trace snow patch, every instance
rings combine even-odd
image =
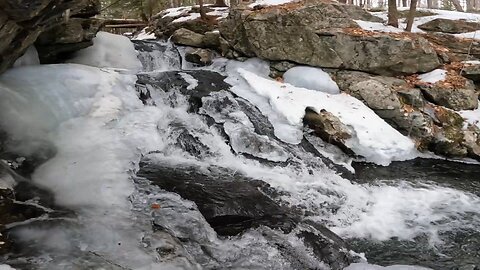
[[[165,10],[161,12],[156,16],[162,16],[162,18],[169,17],[176,17],[189,12],[193,8],[190,6],[186,6],[184,7],[170,8]]]
[[[153,40],[157,38],[153,32],[147,32],[147,28],[143,28],[143,29],[131,39],[136,40]]]
[[[446,79],[447,71],[442,69],[435,69],[433,71],[419,75],[418,77],[422,82],[434,84],[440,81],[442,81]]]
[[[137,58],[137,53],[131,41],[127,37],[104,32],[99,32],[93,40],[93,46],[81,50],[75,53],[75,56],[66,62],[70,63],[74,63],[98,67],[107,67],[131,70],[136,71],[140,70],[142,66],[140,62]]]
[[[400,265],[382,266],[372,264],[364,263],[354,263],[343,269],[346,270],[432,270],[431,268],[427,268],[419,266],[404,265]]]
[[[340,93],[339,88],[335,81],[331,79],[330,75],[319,68],[303,66],[298,66],[287,70],[283,76],[284,82],[300,88],[305,88],[331,94],[336,94]]]
[[[353,133],[353,138],[346,141],[346,145],[357,154],[364,157],[369,161],[384,165],[388,165],[392,160],[404,160],[416,157],[416,152],[414,144],[411,140],[398,132],[380,118],[360,101],[346,94],[336,95],[331,95],[321,92],[297,87],[262,78],[248,71],[238,69],[240,74],[248,83],[254,93],[264,98],[274,112],[280,115],[286,120],[282,125],[290,125],[298,130],[302,130],[302,122],[307,106],[318,112],[325,110],[335,115],[346,125],[350,127]],[[301,143],[302,132],[298,132],[296,138],[288,138],[287,142]],[[253,104],[257,104],[259,100],[253,100]],[[267,115],[271,115],[272,111],[268,111]],[[242,96],[241,92],[236,91],[236,93]],[[250,100],[248,96],[243,97]]]
[[[459,111],[459,114],[469,123],[473,125],[476,125],[479,129],[480,127],[480,107],[479,109],[471,110],[467,110]]]
[[[258,5],[267,6],[271,6],[280,5],[292,2],[297,2],[297,0],[257,0],[253,3],[249,4],[249,7],[253,8],[254,7]]]
[[[201,17],[200,13],[189,13],[189,15],[188,16],[184,16],[176,19],[171,22],[173,23],[177,23],[193,20],[197,19]]]

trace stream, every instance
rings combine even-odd
[[[18,201],[37,209],[27,220],[8,224],[4,232],[11,241],[11,248],[0,260],[17,269],[366,269],[383,269],[373,265],[392,266],[384,269],[480,269],[480,166],[437,159],[415,159],[407,161],[394,161],[387,167],[352,159],[303,129],[303,139],[296,145],[279,139],[269,117],[265,116],[257,104],[269,104],[266,99],[251,100],[232,91],[232,87],[247,87],[233,70],[239,67],[261,75],[269,66],[257,59],[241,62],[219,58],[210,67],[196,67],[183,60],[184,48],[176,48],[167,41],[133,41],[143,68],[138,73],[120,66],[93,67],[75,63],[55,65],[26,66],[10,70],[0,76],[0,125],[7,134],[2,159],[13,160],[25,157],[16,168]],[[294,128],[285,126],[285,133]]]

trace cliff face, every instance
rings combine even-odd
[[[77,24],[79,20],[87,20],[100,12],[100,4],[99,0],[0,0],[0,73],[4,71],[12,65],[26,50],[31,45],[35,43],[40,36],[45,33],[46,34],[53,29],[57,32],[61,32],[58,28],[62,28],[71,29],[71,19],[67,21],[68,18],[76,18],[72,21]],[[74,40],[68,45],[73,49],[78,49],[78,46],[72,46],[72,44],[84,43],[84,47],[91,45],[85,42],[94,37],[90,34],[86,34],[79,38]],[[58,40],[54,39],[43,38],[41,46],[46,47],[59,44]],[[77,36],[79,31],[91,31],[90,23],[83,22],[84,27],[77,28]],[[68,34],[72,31],[62,31]],[[40,52],[40,59],[44,55]]]

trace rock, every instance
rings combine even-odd
[[[480,83],[480,63],[473,64],[469,63],[467,64],[465,64],[462,70],[462,74],[461,75],[475,82],[476,83]]]
[[[217,31],[210,31],[204,33],[203,39],[202,41],[205,47],[211,48],[215,49],[220,48],[220,33]]]
[[[77,1],[57,0],[5,0],[0,2],[0,73],[10,67],[36,40],[42,33],[63,23],[64,19],[63,16],[66,10],[70,10],[71,17],[73,18],[78,14],[79,17],[84,17],[88,15],[94,15],[100,8],[100,2],[97,0],[81,0]],[[79,29],[78,25],[70,27],[67,32],[72,33]],[[71,35],[66,39],[75,40],[79,40],[79,36]],[[39,50],[40,58],[43,53]],[[72,47],[78,48],[77,45]]]
[[[200,48],[196,49],[188,50],[185,55],[185,60],[189,62],[197,64],[201,66],[206,66],[211,64],[214,57],[214,53],[207,49],[203,49]]]
[[[221,34],[234,50],[246,56],[251,57],[255,56],[272,61],[289,61],[297,63],[320,67],[356,70],[385,75],[408,74],[431,71],[441,64],[436,52],[429,42],[423,38],[418,36],[404,37],[387,33],[357,34],[349,29],[359,27],[353,20],[365,16],[366,11],[358,10],[358,7],[329,2],[316,2],[313,4],[301,3],[296,6],[278,10],[272,7],[264,10],[254,11],[239,8],[231,10],[230,14],[220,25]],[[356,11],[351,17],[351,9]]]
[[[102,20],[95,19],[71,18],[70,20],[54,27],[44,32],[40,35],[35,43],[35,45],[39,53],[41,63],[45,64],[62,62],[64,60],[72,53],[80,49],[88,47],[92,45],[92,40],[103,24]]]
[[[181,19],[194,14],[199,15],[198,13],[199,11],[197,7],[193,6],[184,6],[182,12],[175,12],[175,14],[169,13],[170,9],[165,10],[153,17],[153,24],[155,28],[155,33],[157,37],[162,38],[168,38],[177,30],[183,28],[201,34],[212,31],[217,29],[220,18],[220,14],[214,15],[207,15],[207,20],[203,20],[199,18],[185,19]],[[204,6],[206,13],[212,12],[217,13],[213,7]],[[224,11],[226,14],[227,10]]]
[[[175,192],[185,199],[195,202],[202,214],[219,235],[236,235],[250,228],[254,228],[262,225],[283,230],[285,233],[289,233],[298,221],[296,217],[265,194],[273,192],[268,184],[257,180],[247,179],[243,176],[220,171],[212,171],[205,174],[193,168],[183,168],[179,170],[146,163],[142,163],[138,176],[147,178],[165,190]]]
[[[350,129],[346,126],[335,116],[329,112],[322,110],[321,112],[317,113],[314,111],[307,108],[303,119],[303,123],[308,126],[315,131],[315,134],[327,142],[336,145],[346,153],[354,156],[354,152],[345,145],[345,141],[351,138],[352,136]]]
[[[203,41],[204,35],[196,33],[190,30],[183,28],[182,28],[175,31],[172,36],[172,41],[176,44],[189,46],[196,47],[201,47],[204,45]]]
[[[142,161],[137,175],[147,179],[164,190],[174,192],[180,195],[183,199],[194,202],[199,211],[219,236],[232,236],[241,234],[248,230],[257,230],[275,247],[279,249],[279,255],[295,269],[315,269],[320,261],[328,265],[330,269],[340,270],[356,260],[355,256],[348,252],[348,248],[345,242],[339,237],[322,225],[309,220],[304,220],[299,211],[292,209],[275,199],[279,194],[266,183],[258,180],[250,179],[242,175],[225,169],[213,167],[202,169],[191,167],[173,168],[163,166],[156,162],[150,162],[146,159]],[[181,215],[187,211],[189,218],[189,222],[194,225],[194,231],[188,230],[179,226],[175,228],[175,235],[185,243],[192,241],[200,244],[209,240],[200,217],[196,217],[191,208],[178,211],[174,217],[184,221]],[[154,226],[162,230],[162,224],[167,223],[162,217],[171,215],[166,213],[155,217]],[[167,205],[160,208],[160,212],[168,212],[172,207],[167,201],[160,201],[161,205]],[[292,246],[287,235],[294,235],[301,240]],[[308,248],[312,253],[309,257],[304,256],[305,252],[298,252],[299,248]],[[208,249],[210,245],[202,245],[202,250]],[[312,263],[312,257],[319,261]]]
[[[423,34],[420,34],[421,36],[429,41],[437,47],[446,49],[445,53],[451,61],[458,61],[471,60],[472,57],[476,58],[480,58],[480,42],[476,40],[469,39],[463,38],[458,38],[454,35],[437,33],[427,33]]]
[[[459,111],[460,110],[470,110],[478,108],[478,93],[476,92],[474,84],[467,80],[464,87],[449,88],[445,87],[441,84],[427,85],[420,86],[425,97],[429,101],[435,104],[447,107],[448,108]]]
[[[197,111],[202,105],[202,97],[206,96],[212,92],[230,89],[231,86],[223,81],[226,77],[216,72],[205,70],[193,70],[189,71],[183,70],[185,71],[172,71],[160,72],[145,74],[139,74],[136,86],[138,91],[143,92],[148,91],[147,84],[160,91],[168,92],[177,89],[183,94],[189,96],[190,110]],[[191,84],[184,79],[185,75],[193,77],[192,78],[197,81],[196,87],[190,88]]]
[[[453,20],[442,18],[438,18],[433,20],[432,20],[418,26],[418,28],[426,31],[439,32],[454,34],[472,32],[480,30],[480,23],[472,22],[468,22],[464,20]]]
[[[425,102],[419,89],[414,89],[408,86],[404,80],[391,77],[379,76],[373,76],[367,73],[348,71],[338,71],[334,77],[341,90],[348,93],[353,96],[362,101],[378,115],[393,127],[403,134],[412,137],[418,142],[417,147],[421,150],[425,150],[433,139],[432,131],[434,123],[431,117],[423,112]]]

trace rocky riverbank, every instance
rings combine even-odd
[[[171,38],[175,44],[197,48],[188,50],[186,60],[202,65],[209,64],[214,56],[213,50],[222,56],[243,60],[249,57],[258,57],[270,62],[271,77],[281,79],[284,72],[295,66],[304,65],[324,69],[338,85],[342,93],[348,94],[360,100],[394,128],[413,139],[418,150],[452,158],[470,158],[480,160],[480,130],[475,121],[465,116],[478,108],[477,72],[480,68],[480,62],[476,61],[476,47],[477,41],[454,35],[480,29],[478,24],[445,18],[426,20],[427,16],[420,18],[422,33],[405,33],[398,29],[390,29],[382,25],[383,19],[358,7],[325,1],[303,1],[273,6],[249,4],[239,6],[228,12],[224,9],[218,11],[208,7],[207,21],[196,16],[198,10],[189,7],[167,10],[158,15],[154,28],[158,38]],[[332,140],[337,141],[331,131],[324,131]],[[324,118],[317,116],[315,121],[322,122]],[[307,122],[314,118],[309,116]]]

